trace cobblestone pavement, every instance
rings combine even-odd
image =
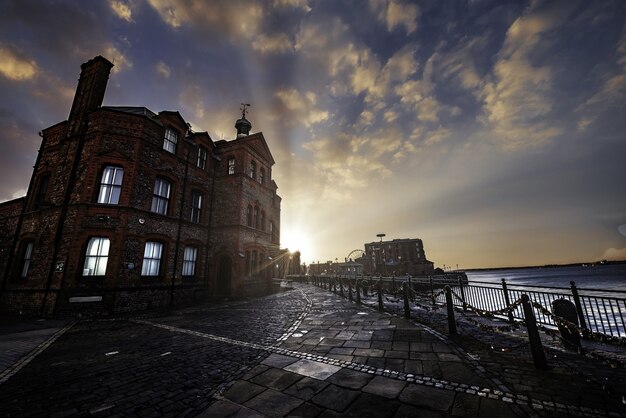
[[[571,368],[552,364],[548,371],[535,370],[528,355],[518,350],[500,354],[486,348],[479,332],[460,329],[461,337],[446,338],[440,315],[425,311],[422,320],[427,326],[350,302],[324,290],[307,285],[297,285],[295,290],[254,300],[192,308],[169,313],[114,320],[83,321],[72,326],[0,386],[0,416],[300,416],[304,417],[351,416],[474,416],[497,417],[520,416],[625,416],[621,399],[586,378],[602,379],[603,384],[619,387],[623,369],[608,370],[593,359],[566,358],[574,364],[584,365],[591,374],[573,374]]]

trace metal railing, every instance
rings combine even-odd
[[[528,295],[530,302],[546,307],[552,307],[552,303],[558,299],[565,299],[575,305],[580,328],[587,331],[617,338],[626,338],[626,291],[584,288],[578,288],[574,282],[570,282],[570,287],[528,286],[507,283],[503,278],[500,283],[473,281],[469,282],[464,273],[450,273],[445,275],[415,277],[407,276],[401,277],[331,276],[305,277],[304,279],[326,288],[339,290],[349,285],[355,292],[358,286],[366,296],[368,287],[371,290],[380,285],[382,292],[393,294],[402,288],[404,284],[416,294],[431,299],[433,304],[446,305],[445,294],[440,290],[449,285],[453,294],[452,303],[456,307],[465,309],[469,306],[486,311],[503,311],[493,316],[512,321],[525,319],[522,306],[514,304],[524,294]],[[536,319],[538,324],[553,327],[558,327],[553,316],[536,308]]]

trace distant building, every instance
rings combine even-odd
[[[365,254],[356,261],[364,265],[365,274],[375,274],[390,275],[394,273],[397,275],[404,275],[408,274],[415,275],[433,274],[434,270],[434,266],[432,262],[426,259],[423,244],[421,239],[395,239],[390,241],[374,242],[364,244],[365,250]]]
[[[272,277],[288,272],[275,266],[285,251],[280,250],[280,199],[272,174],[274,160],[262,133],[252,133],[244,105],[242,117],[236,122],[237,137],[232,140],[214,142],[206,132],[194,132],[178,112],[164,111],[157,114],[143,107],[101,107],[112,63],[99,56],[83,64],[69,119],[41,131],[42,142],[26,196],[0,204],[0,311],[51,314],[58,311],[122,312],[189,302],[204,296],[240,296],[268,291]]]

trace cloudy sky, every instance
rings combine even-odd
[[[253,104],[248,116],[255,131],[263,131],[276,161],[273,173],[282,197],[282,246],[302,250],[304,262],[341,259],[382,233],[388,238],[423,238],[427,257],[437,265],[465,268],[575,262],[608,259],[626,259],[626,3],[622,1],[383,0],[355,1],[278,0],[255,1],[135,0],[68,1],[0,0],[0,191],[0,202],[25,195],[40,140],[38,131],[67,118],[82,63],[99,54],[115,63],[104,104],[145,106],[153,111],[178,110],[196,131],[207,130],[214,140],[233,139],[241,101]]]

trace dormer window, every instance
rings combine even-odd
[[[177,153],[176,152],[176,147],[178,140],[178,133],[172,129],[168,128],[167,128],[165,132],[165,136],[163,144],[163,149],[173,154]]]

